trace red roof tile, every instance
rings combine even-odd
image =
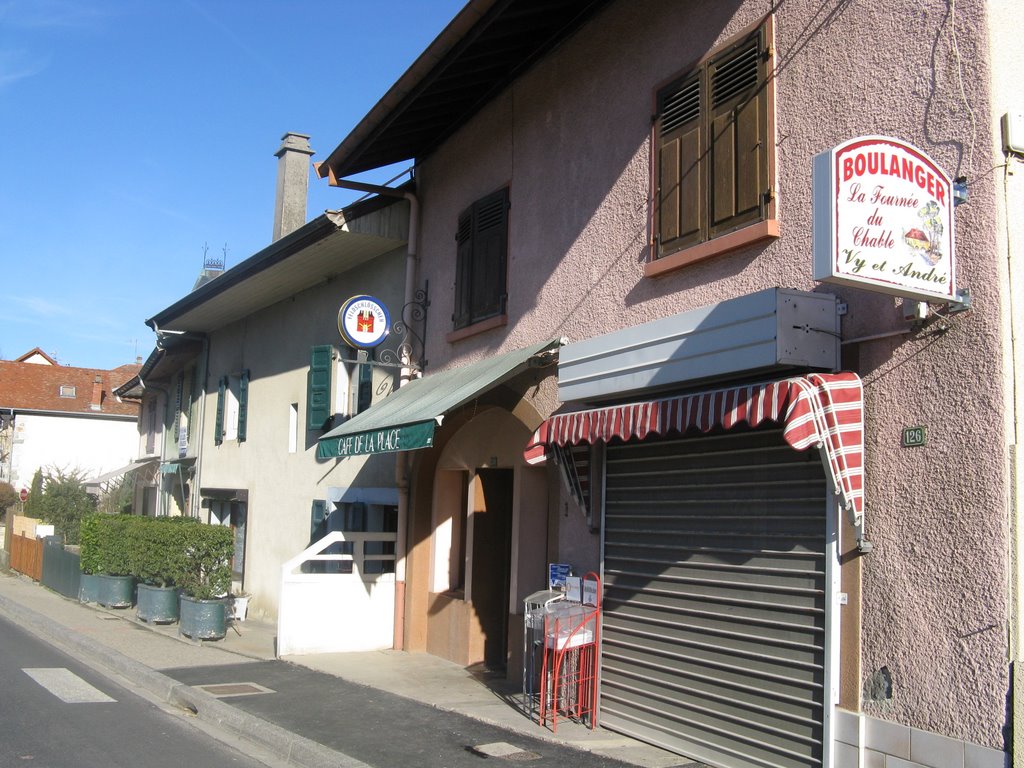
[[[0,409],[105,415],[139,416],[138,403],[120,402],[112,395],[113,390],[134,376],[142,366],[136,364],[124,365],[111,371],[9,361],[0,361]],[[98,409],[93,407],[94,392],[97,376],[99,377]],[[73,391],[74,397],[61,397],[62,386],[66,393]]]

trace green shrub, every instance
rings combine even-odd
[[[22,514],[31,518],[42,519],[43,489],[44,482],[43,473],[41,469],[37,469],[33,476],[30,488],[30,493],[24,505]]]
[[[0,519],[2,519],[4,514],[7,509],[19,503],[20,499],[20,493],[9,483],[4,481],[0,481]]]
[[[103,556],[101,551],[100,532],[103,516],[99,514],[91,514],[84,517],[80,524],[80,562],[82,573],[91,574],[101,573]]]
[[[86,573],[101,573],[120,576],[136,575],[138,560],[139,541],[142,535],[140,531],[154,522],[152,518],[94,513],[83,518],[80,529],[81,559],[81,570]]]
[[[182,570],[176,582],[188,596],[198,599],[210,599],[226,594],[231,586],[231,561],[234,546],[233,532],[229,527],[197,523],[193,525],[182,526],[184,544]]]
[[[54,525],[56,533],[63,534],[66,544],[78,544],[80,536],[80,524],[83,517],[95,510],[95,499],[85,489],[83,473],[77,470],[69,472],[62,470],[51,470],[51,474],[47,475],[43,488],[41,502],[38,506],[39,515],[42,520]],[[30,497],[35,495],[34,489]],[[32,487],[35,489],[35,479]]]
[[[171,587],[177,584],[186,565],[185,556],[187,537],[186,529],[192,524],[199,524],[193,518],[181,517],[167,518],[138,518],[152,521],[148,524],[139,526],[133,531],[135,556],[133,567],[133,575],[146,584],[163,587]]]
[[[131,575],[143,582],[158,586],[179,586],[189,595],[198,599],[209,599],[225,594],[231,587],[231,560],[233,553],[233,531],[228,527],[203,524],[191,518],[157,518],[96,513],[83,518],[81,526],[81,565],[83,573],[103,573],[113,575]]]

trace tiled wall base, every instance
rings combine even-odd
[[[835,768],[861,768],[859,757],[860,746],[863,742],[863,768],[1009,768],[1011,761],[1005,752],[844,710],[836,709],[836,735]]]

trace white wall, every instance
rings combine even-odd
[[[107,418],[17,414],[14,443],[12,449],[12,468],[11,483],[16,489],[29,488],[36,470],[54,468],[69,471],[80,470],[85,479],[125,466],[135,459],[138,446],[137,422],[133,419],[115,420]]]

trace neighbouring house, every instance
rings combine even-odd
[[[200,378],[202,374],[203,341],[184,335],[169,335],[161,339],[134,377],[115,391],[118,396],[138,403],[140,414],[138,424],[136,458],[132,465],[135,481],[133,490],[132,509],[137,514],[152,516],[169,516],[190,515],[194,513],[191,480],[195,470],[201,413]]]
[[[1019,481],[1021,286],[1010,245],[1021,231],[1022,59],[1009,2],[858,4],[802,0],[780,3],[644,0],[472,0],[317,169],[322,179],[345,188],[354,174],[414,158],[417,285],[431,287],[423,376],[320,437],[319,456],[346,464],[396,450],[400,480],[397,577],[398,647],[520,673],[524,597],[546,585],[548,562],[600,573],[603,589],[601,724],[715,766],[1004,766],[1022,709],[1013,679],[1020,634]],[[216,374],[249,365],[239,358],[220,363]]]
[[[76,472],[85,480],[108,472],[111,478],[123,471],[135,455],[138,413],[138,404],[121,400],[114,395],[115,389],[135,374],[139,364],[129,364],[110,370],[63,366],[37,348],[13,361],[0,361],[0,479],[10,482],[15,488],[29,490],[36,470]]]
[[[227,270],[207,269],[191,292],[146,321],[156,334],[157,347],[124,394],[141,398],[140,456],[158,455],[160,467],[143,510],[151,514],[184,514],[231,527],[235,531],[234,590],[250,593],[249,614],[266,619],[278,617],[283,564],[329,531],[343,528],[395,536],[397,498],[393,457],[371,457],[355,461],[321,461],[316,458],[317,438],[329,427],[383,399],[396,383],[401,367],[400,344],[405,337],[397,331],[370,353],[347,346],[339,332],[339,309],[352,296],[370,293],[385,301],[400,321],[405,291],[409,206],[400,191],[390,198],[376,198],[305,220],[310,150],[307,135],[288,133],[278,152],[278,178],[273,243]],[[392,564],[378,565],[380,581],[393,581]],[[392,638],[390,627],[380,630],[389,648]],[[388,595],[386,609],[392,614],[393,598]]]

